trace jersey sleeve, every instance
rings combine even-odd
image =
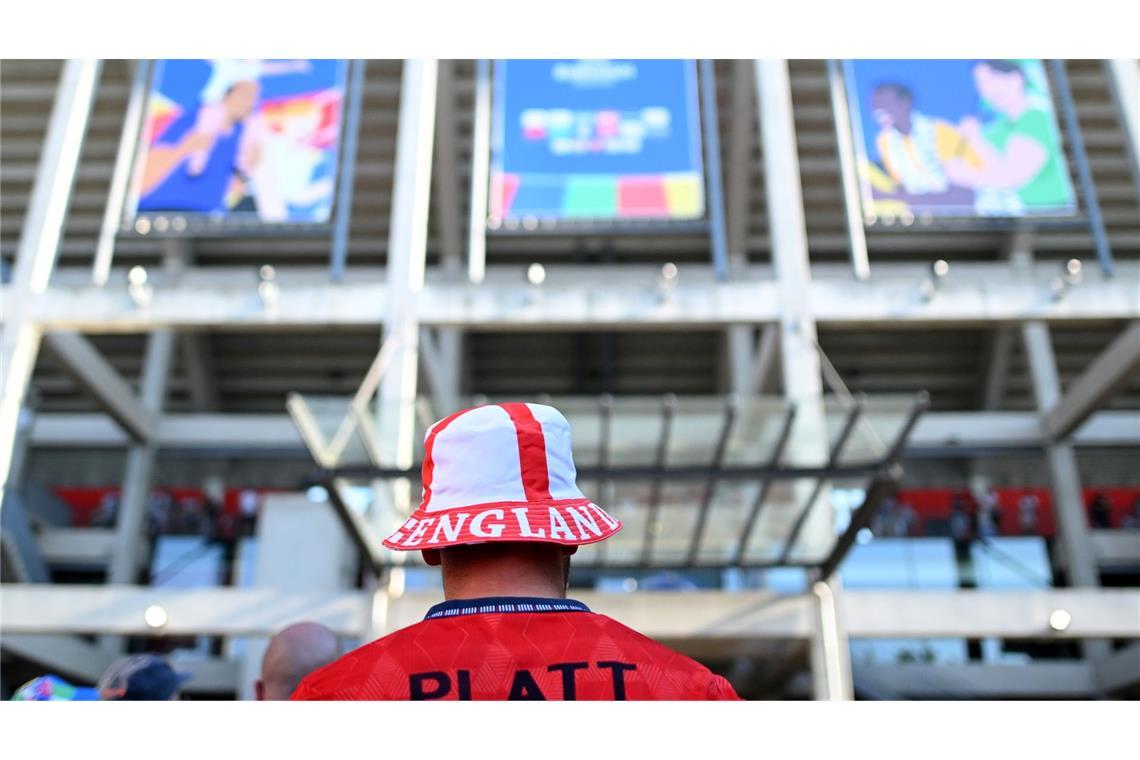
[[[714,676],[709,685],[707,699],[711,701],[744,701],[736,693],[731,685],[726,679],[721,676]]]
[[[303,679],[294,691],[289,701],[327,701],[335,699],[324,686],[313,677],[321,671],[316,671]]]
[[[317,698],[312,695],[312,690],[308,687],[307,682],[303,681],[292,694],[289,701],[311,701]]]

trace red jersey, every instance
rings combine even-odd
[[[605,616],[593,613],[577,600],[497,597],[443,602],[430,609],[425,620],[395,632],[350,653],[306,677],[291,698],[297,700],[739,700],[729,683],[698,663]]]

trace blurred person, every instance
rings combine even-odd
[[[255,532],[257,518],[261,507],[261,495],[254,489],[247,488],[240,491],[238,499],[238,504],[240,516],[240,533],[244,536],[252,536]]]
[[[918,520],[918,515],[915,509],[908,503],[904,501],[899,501],[896,504],[891,523],[891,535],[904,538],[910,537]]]
[[[1035,493],[1027,492],[1021,496],[1018,502],[1018,518],[1020,531],[1024,535],[1036,535],[1038,532],[1038,519],[1040,506],[1040,502]]]
[[[426,434],[422,501],[417,511],[383,543],[392,550],[420,551],[428,565],[441,567],[445,601],[430,608],[424,620],[357,649],[306,678],[292,698],[302,700],[557,700],[738,699],[729,683],[700,664],[567,597],[570,559],[579,546],[607,539],[623,525],[585,497],[576,486],[569,425],[559,410],[539,404],[505,403],[460,411],[434,424]]]
[[[168,531],[172,507],[172,500],[169,494],[159,491],[155,491],[150,494],[147,504],[147,535],[152,539]]]
[[[1107,497],[1104,493],[1097,493],[1093,497],[1089,506],[1089,513],[1090,527],[1097,529],[1107,529],[1111,527],[1111,504]]]
[[[949,121],[925,115],[914,106],[915,96],[909,88],[899,83],[885,83],[877,86],[872,95],[872,114],[880,129],[876,139],[876,145],[887,173],[899,189],[889,193],[876,192],[876,197],[905,201],[910,204],[934,203],[972,205],[975,193],[968,188],[952,184],[943,167],[949,159],[960,157],[970,165],[980,165],[980,160],[963,135]]]
[[[879,508],[872,517],[872,521],[870,526],[872,534],[877,537],[886,537],[890,536],[894,526],[894,516],[898,508],[898,504],[897,499],[893,496],[887,496]]]
[[[224,85],[215,85],[225,90],[216,102],[203,101],[185,110],[164,129],[147,151],[140,188],[139,211],[183,210],[205,212],[220,212],[228,209],[227,196],[235,194],[235,183],[240,183],[242,174],[251,170],[259,158],[258,146],[245,138],[246,121],[254,113],[260,94],[260,85],[253,73],[235,69],[222,75],[228,78]]]
[[[120,504],[120,494],[116,492],[107,492],[102,497],[96,510],[91,519],[90,524],[93,527],[114,527],[116,523]]]
[[[58,676],[48,674],[32,679],[18,688],[11,697],[9,701],[99,701],[99,693],[97,688],[74,686]]]
[[[1120,528],[1125,529],[1140,529],[1140,497],[1136,497],[1133,501],[1130,512],[1125,515],[1122,519]]]
[[[1000,504],[997,492],[990,485],[979,490],[976,498],[978,505],[978,535],[987,537],[997,535],[1000,531]]]
[[[950,528],[953,539],[957,542],[967,541],[974,536],[974,518],[971,514],[965,498],[960,493],[956,493],[951,496],[950,515]]]
[[[300,622],[285,628],[272,637],[262,659],[260,678],[255,682],[255,696],[258,701],[280,701],[289,699],[303,679],[312,672],[329,664],[340,656],[340,644],[335,634],[326,626],[313,622]]]
[[[100,700],[109,701],[172,701],[179,699],[181,687],[188,678],[188,674],[177,671],[166,657],[148,653],[128,656],[115,661],[102,675],[97,686]]]
[[[998,113],[998,118],[984,127],[976,116],[966,116],[957,127],[982,160],[978,165],[959,157],[950,159],[945,166],[947,177],[954,183],[974,189],[978,194],[978,211],[985,213],[1023,213],[1028,208],[1059,207],[1069,203],[1071,191],[1058,133],[1051,114],[1047,94],[1033,91],[1021,65],[1012,60],[983,60],[974,65],[973,74],[976,88],[983,102]]]

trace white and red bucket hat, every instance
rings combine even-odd
[[[576,485],[576,470],[572,456],[570,425],[561,413],[550,406],[525,403],[505,403],[463,410],[438,421],[427,431],[422,471],[423,495],[421,504],[397,531],[382,542],[390,549],[407,551],[442,548],[467,544],[498,542],[542,542],[566,545],[582,545],[604,540],[619,531],[623,525],[583,495]]]

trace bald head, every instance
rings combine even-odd
[[[323,625],[311,622],[302,622],[290,626],[282,630],[271,639],[262,660],[261,677],[257,684],[257,695],[259,700],[288,700],[301,681],[310,673],[330,663],[339,657],[339,643],[334,633]]]

